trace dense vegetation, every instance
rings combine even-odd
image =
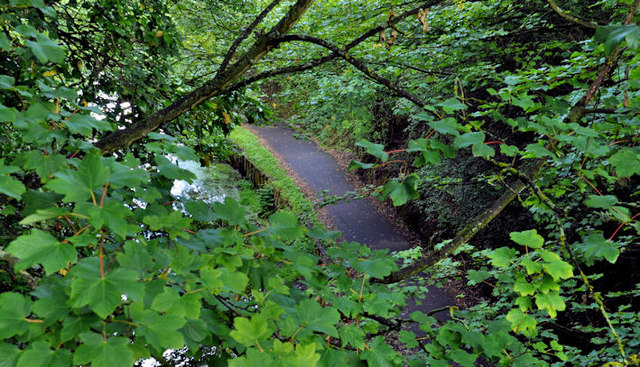
[[[113,0],[0,0],[0,328],[0,366],[130,365],[149,356],[168,366],[186,358],[190,364],[269,365],[475,365],[640,365],[640,281],[637,269],[640,230],[637,197],[640,192],[640,31],[637,0],[535,1],[371,1]],[[383,172],[385,181],[377,194],[399,206],[409,203],[433,218],[429,195],[477,180],[490,184],[461,210],[453,203],[443,218],[452,224],[421,251],[401,255],[411,262],[399,270],[394,258],[354,242],[330,246],[335,235],[287,211],[275,212],[265,222],[248,215],[243,197],[210,204],[171,195],[172,180],[192,177],[171,159],[225,158],[230,152],[224,136],[238,123],[270,119],[274,112],[330,144],[347,135],[341,146],[363,153],[351,168]],[[452,310],[446,322],[420,312],[401,316],[407,298],[424,298],[424,288],[407,281],[417,272],[428,272],[430,281],[459,276],[485,290],[473,307]],[[475,244],[476,235],[513,202],[532,213],[516,227],[503,226],[490,245]],[[317,243],[318,255],[299,243]],[[417,324],[422,336],[405,328]],[[458,178],[451,167],[469,172]],[[456,212],[468,215],[453,224]]]

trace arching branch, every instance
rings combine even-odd
[[[167,107],[154,113],[148,117],[133,124],[122,130],[115,131],[101,140],[96,144],[104,154],[108,154],[131,144],[167,122],[172,121],[184,113],[196,107],[205,101],[224,92],[227,87],[244,73],[267,53],[277,46],[276,39],[285,34],[296,24],[315,0],[298,0],[289,10],[285,16],[268,33],[256,40],[246,53],[234,64],[226,69],[199,88],[181,98]]]
[[[262,21],[268,14],[274,8],[280,3],[280,0],[274,0],[264,9],[244,31],[234,42],[227,53],[220,66],[217,73],[218,74],[222,73],[225,70],[240,44],[245,40]]]
[[[349,55],[348,51],[326,41],[312,36],[300,35],[285,35],[278,40],[281,42],[302,41],[312,43],[323,47],[331,51],[335,55],[343,59],[355,67],[376,82],[386,87],[420,107],[424,108],[426,104],[419,98],[405,89],[400,87],[388,79],[372,71],[364,62]]]

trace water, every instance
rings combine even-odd
[[[202,167],[199,162],[191,161],[177,161],[178,166],[195,174],[197,178],[192,183],[182,180],[175,180],[171,192],[175,198],[202,201],[208,204],[216,202],[224,202],[226,197],[232,197],[239,201],[240,190],[237,186],[238,182],[243,179],[240,174],[227,164],[213,164],[209,167]]]

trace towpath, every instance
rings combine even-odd
[[[279,158],[289,165],[299,178],[305,181],[308,187],[316,193],[326,190],[332,195],[340,196],[349,191],[356,190],[347,181],[344,173],[333,157],[321,149],[314,141],[296,139],[292,130],[278,126],[257,127],[252,125],[251,130],[258,135]],[[387,249],[391,251],[406,250],[413,246],[381,215],[367,199],[357,199],[325,207],[335,226],[343,235],[344,240],[357,242],[365,244],[374,249]],[[453,304],[452,298],[439,288],[431,287],[427,296],[420,306],[411,303],[407,308],[407,312],[418,310],[425,312]],[[441,319],[448,317],[446,311],[435,315]]]

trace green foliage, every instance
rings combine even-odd
[[[469,150],[478,159],[495,158],[498,179],[508,184],[522,175],[523,163],[544,160],[547,165],[520,196],[537,218],[538,228],[510,233],[513,241],[468,254],[480,266],[466,275],[470,284],[490,284],[492,299],[465,310],[451,310],[447,323],[418,312],[403,321],[402,310],[408,296],[424,296],[416,285],[378,283],[398,268],[393,256],[351,242],[329,248],[322,258],[310,250],[314,241],[334,238],[336,234],[305,225],[317,223],[310,204],[249,131],[235,128],[231,136],[259,168],[272,176],[274,185],[291,205],[291,211],[270,213],[264,222],[248,218],[242,197],[210,205],[170,194],[174,179],[195,179],[169,157],[194,160],[201,156],[228,154],[221,137],[237,122],[267,118],[271,112],[249,92],[240,90],[210,101],[115,156],[102,156],[94,144],[104,135],[135,122],[193,89],[203,75],[214,72],[225,49],[242,31],[264,4],[259,2],[72,1],[0,1],[0,210],[3,229],[0,239],[0,364],[9,366],[130,365],[143,358],[162,358],[166,350],[184,348],[187,357],[237,366],[272,365],[451,365],[473,365],[478,358],[496,365],[517,365],[633,363],[639,338],[636,302],[640,295],[638,286],[599,294],[599,264],[619,264],[622,253],[637,244],[638,140],[638,26],[603,26],[594,42],[578,30],[558,38],[553,19],[537,10],[545,1],[444,2],[431,8],[425,19],[432,31],[420,33],[425,25],[407,21],[397,25],[401,38],[386,46],[366,43],[353,50],[353,56],[364,59],[377,73],[394,78],[428,102],[420,111],[400,101],[379,101],[380,90],[338,63],[286,83],[292,89],[281,99],[299,113],[312,106],[299,121],[328,138],[342,137],[383,162],[353,164],[358,168],[376,168],[393,161],[404,162],[400,179],[388,181],[381,192],[398,206],[418,197],[421,185],[433,178],[419,173]],[[405,10],[408,3],[395,1],[330,2],[310,12],[298,29],[343,41],[391,17],[391,9]],[[586,114],[572,121],[571,108],[605,56],[624,44],[611,82],[600,88],[598,104],[588,104]],[[553,326],[568,312],[599,320],[593,326],[578,319],[563,327],[590,335],[591,353],[561,340]],[[397,124],[377,117],[408,116],[408,148],[385,152],[386,128]],[[621,3],[605,0],[600,8],[569,1],[581,14],[618,22]],[[419,351],[402,358],[385,337],[403,323],[417,323],[424,337],[402,329],[398,341]],[[315,50],[284,44],[275,56],[287,61],[321,55]],[[433,268],[454,275],[456,263],[448,259]],[[417,62],[421,71],[397,66],[406,62]],[[277,22],[280,7],[263,24]],[[317,91],[304,103],[295,97]],[[419,253],[399,254],[414,262]]]

